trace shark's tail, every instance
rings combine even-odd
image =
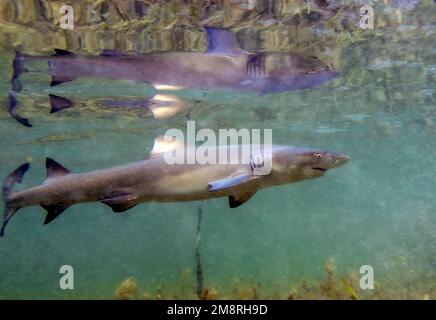
[[[5,228],[10,219],[14,214],[20,207],[13,206],[10,202],[10,197],[13,193],[12,189],[16,182],[21,183],[24,175],[29,168],[29,164],[25,163],[20,166],[14,171],[4,180],[3,185],[3,192],[4,206],[5,204],[3,223],[2,227],[0,231],[0,237],[3,237],[5,232]]]
[[[19,51],[15,51],[15,54],[14,59],[12,63],[13,71],[11,82],[12,87],[12,91],[16,92],[20,92],[22,90],[22,86],[20,81],[19,80],[20,75],[24,72],[23,60],[23,56]]]
[[[11,81],[11,90],[9,94],[9,104],[8,111],[10,115],[14,118],[20,123],[27,127],[32,127],[32,126],[28,119],[22,117],[18,115],[17,110],[17,104],[18,104],[16,96],[22,89],[22,86],[19,78],[21,74],[25,71],[23,64],[23,56],[20,52],[16,51],[14,59],[12,64],[13,70]]]

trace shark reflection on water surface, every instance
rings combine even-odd
[[[99,56],[80,56],[64,50],[56,49],[55,56],[31,56],[17,53],[13,63],[12,90],[10,96],[10,104],[9,111],[18,121],[27,126],[31,126],[28,120],[19,116],[16,110],[16,93],[21,91],[22,87],[19,79],[21,74],[26,71],[25,63],[29,61],[42,60],[48,62],[49,72],[52,77],[51,86],[55,86],[81,78],[85,77],[109,79],[122,79],[145,82],[154,88],[158,92],[169,90],[174,91],[184,89],[199,89],[224,91],[251,92],[263,95],[281,92],[317,87],[337,77],[340,73],[316,57],[303,55],[298,53],[271,52],[251,53],[240,48],[233,34],[229,30],[206,27],[208,39],[208,48],[206,52],[162,52],[132,55],[111,51],[105,51]]]

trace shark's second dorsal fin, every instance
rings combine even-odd
[[[207,52],[212,53],[218,53],[232,55],[242,54],[247,53],[240,48],[233,33],[229,30],[225,29],[210,27],[205,27],[208,38],[208,48]]]
[[[55,113],[62,110],[73,107],[74,105],[74,103],[70,100],[69,99],[58,96],[51,94],[49,94],[50,101],[51,107],[50,113]]]
[[[47,176],[47,180],[52,178],[61,176],[66,175],[70,173],[70,171],[58,163],[54,160],[50,158],[47,158],[46,161]]]

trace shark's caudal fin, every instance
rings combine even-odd
[[[19,80],[20,75],[25,71],[25,69],[23,65],[23,56],[20,52],[16,51],[15,50],[15,54],[14,59],[12,64],[13,68],[13,72],[11,81],[12,87],[12,91],[16,92],[20,92],[22,88],[22,86]]]
[[[9,114],[21,124],[27,127],[32,127],[32,125],[28,119],[20,116],[17,112],[17,108],[18,102],[16,96],[16,92],[12,91],[9,94],[9,103],[8,110]]]
[[[22,90],[22,86],[19,78],[21,74],[25,71],[23,64],[23,56],[20,52],[16,51],[12,64],[13,69],[11,81],[11,90],[9,94],[9,102],[8,111],[11,116],[24,126],[28,127],[32,127],[32,126],[28,119],[22,117],[18,115],[17,110],[18,100],[17,102],[16,94]]]
[[[207,52],[212,53],[217,53],[230,55],[234,55],[247,54],[247,52],[241,49],[238,44],[236,39],[232,33],[232,32],[226,29],[217,28],[211,27],[205,27],[208,38],[208,47]]]
[[[12,189],[15,183],[21,183],[23,177],[25,173],[29,168],[29,164],[25,163],[20,166],[15,170],[4,180],[3,185],[3,198],[5,207],[4,212],[3,223],[2,227],[0,231],[0,236],[3,237],[5,233],[5,229],[7,224],[11,218],[20,207],[17,207],[10,204],[10,197],[12,194]]]

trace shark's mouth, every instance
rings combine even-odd
[[[329,169],[317,167],[314,167],[311,169],[316,170],[323,172],[323,173],[327,171]]]

